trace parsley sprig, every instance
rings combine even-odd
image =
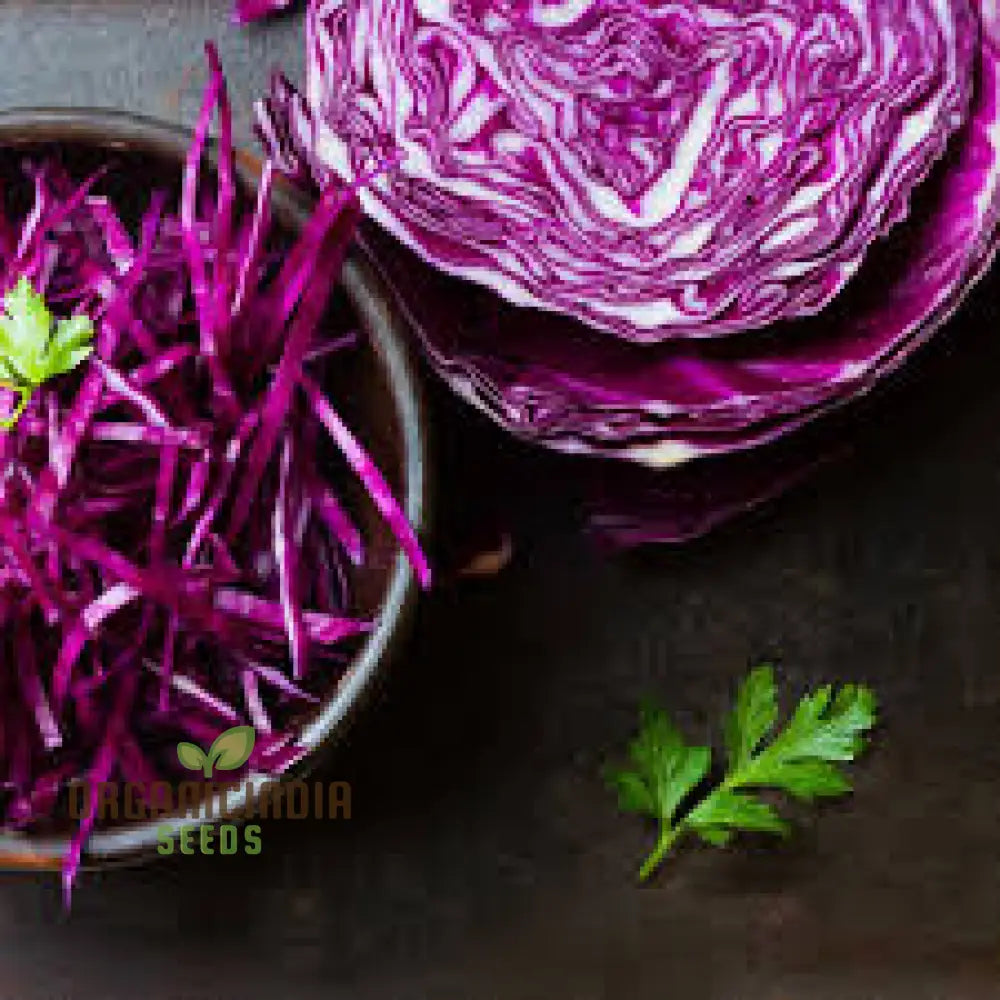
[[[639,878],[648,879],[682,838],[691,833],[713,846],[726,846],[738,832],[756,832],[787,836],[790,827],[772,806],[751,792],[771,788],[804,802],[847,794],[852,787],[838,764],[854,760],[866,747],[864,735],[876,724],[876,698],[865,686],[845,685],[835,693],[831,684],[803,697],[784,727],[774,734],[779,712],[773,669],[766,665],[754,669],[742,684],[724,730],[728,765],[720,783],[700,799],[693,795],[709,775],[713,756],[710,747],[689,745],[664,712],[652,705],[642,707],[639,731],[627,750],[632,768],[610,771],[608,781],[618,793],[620,809],[653,817],[660,824],[657,843],[640,868]]]
[[[85,314],[55,321],[42,296],[34,291],[28,279],[22,276],[17,285],[6,293],[0,318],[0,385],[18,394],[18,402],[9,416],[0,419],[0,427],[8,429],[14,425],[23,413],[37,388],[50,379],[73,370],[92,353],[93,323]]]

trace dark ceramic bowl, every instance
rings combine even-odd
[[[406,513],[419,532],[425,521],[427,479],[423,412],[418,389],[405,345],[403,322],[390,303],[390,295],[361,251],[355,251],[345,266],[335,298],[352,311],[372,348],[357,351],[342,386],[331,386],[338,404],[404,503]],[[10,183],[20,178],[24,156],[53,153],[79,178],[109,160],[115,166],[106,183],[121,210],[138,218],[154,185],[177,191],[191,133],[157,121],[124,113],[98,110],[27,109],[0,113],[0,176]],[[343,730],[397,644],[415,594],[415,578],[386,527],[358,488],[352,505],[367,538],[370,564],[350,581],[360,604],[369,609],[378,608],[377,625],[318,709],[301,719],[298,743],[309,751],[301,764],[287,773],[300,778]],[[245,798],[245,786],[203,804],[199,814],[97,828],[89,841],[83,864],[85,868],[141,860],[155,851],[159,829],[168,824],[175,833],[184,825],[217,820],[226,805],[238,812]],[[62,862],[72,831],[68,824],[40,834],[0,833],[0,869],[57,869]],[[293,233],[307,217],[308,207],[290,187],[278,183],[272,201],[276,223]],[[258,163],[241,155],[237,164],[245,193],[255,191]],[[257,774],[249,779],[259,787],[267,778]]]

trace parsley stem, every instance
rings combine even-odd
[[[676,842],[685,831],[682,823],[672,827],[666,825],[662,827],[657,843],[640,868],[639,875],[640,881],[647,881],[661,864]]]
[[[0,380],[0,387],[8,389],[18,394],[18,403],[12,413],[5,418],[0,418],[0,429],[7,430],[15,425],[28,405],[33,395],[33,388]]]

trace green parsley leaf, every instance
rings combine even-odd
[[[663,711],[647,705],[642,709],[639,732],[628,748],[632,768],[609,771],[608,783],[618,791],[620,809],[653,817],[661,829],[657,844],[640,869],[640,879],[648,878],[682,837],[691,833],[713,846],[726,847],[737,833],[749,832],[788,836],[789,828],[774,807],[750,792],[755,789],[771,789],[803,801],[845,795],[852,787],[837,764],[854,760],[866,747],[865,734],[876,725],[876,698],[868,688],[847,684],[835,694],[831,685],[803,697],[785,727],[772,737],[778,718],[778,702],[773,669],[766,665],[754,669],[740,687],[725,729],[728,768],[719,784],[679,816],[682,807],[704,781],[711,767],[711,750],[704,746],[689,746]]]
[[[55,332],[49,345],[49,377],[69,372],[93,353],[92,339],[94,331],[92,321],[85,315],[78,315],[68,319],[58,321]]]
[[[609,781],[618,791],[621,810],[647,813],[668,824],[683,800],[707,775],[711,761],[711,750],[707,747],[686,745],[682,737],[664,712],[651,706],[645,706],[642,711],[640,732],[630,745],[628,754],[636,770],[609,772]]]
[[[764,738],[772,731],[778,716],[778,703],[773,668],[768,665],[762,665],[751,672],[740,688],[726,727],[726,743],[731,767],[737,767],[746,762],[756,750]]]
[[[773,833],[785,837],[789,831],[788,825],[770,805],[755,797],[720,787],[714,791],[691,811],[686,818],[686,824],[692,831],[701,835],[711,844],[718,844],[724,837],[726,843],[736,831]]]
[[[17,285],[6,293],[0,318],[0,385],[18,393],[19,401],[14,411],[5,419],[0,420],[0,427],[9,428],[15,423],[27,406],[35,390],[47,380],[73,370],[92,353],[93,323],[86,315],[79,315],[53,323],[54,319],[42,296],[35,292],[27,278],[22,276]]]

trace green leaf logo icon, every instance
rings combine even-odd
[[[186,768],[192,770],[200,770],[204,765],[206,757],[202,749],[193,743],[186,742],[182,742],[178,744],[177,752],[180,763]]]
[[[180,763],[186,768],[192,770],[202,770],[206,778],[212,778],[213,768],[229,771],[238,769],[250,758],[255,742],[255,731],[252,726],[237,726],[225,731],[216,738],[207,754],[195,744],[187,742],[178,743],[177,753]]]
[[[220,770],[235,770],[242,766],[249,758],[253,750],[255,742],[255,730],[250,726],[239,726],[230,729],[221,734],[213,743],[208,756]]]

